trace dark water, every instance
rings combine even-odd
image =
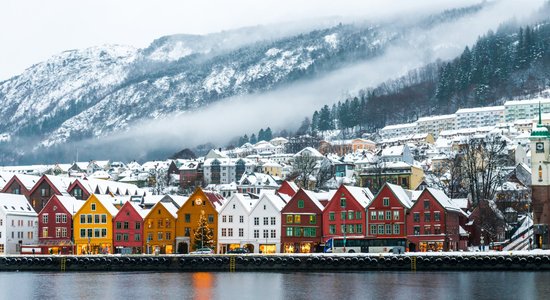
[[[2,272],[0,276],[0,299],[202,299],[443,299],[550,299],[550,272],[365,272],[343,273],[151,273],[144,272],[136,273],[58,273]]]

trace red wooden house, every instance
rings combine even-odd
[[[48,175],[43,175],[38,181],[29,193],[29,200],[32,207],[38,212],[42,210],[47,202],[54,195],[65,196],[69,196],[67,190],[70,185],[74,179],[68,177],[64,177]]]
[[[73,231],[73,215],[81,208],[85,201],[79,200],[73,197],[53,195],[38,214],[38,226],[39,244],[42,249],[41,253],[68,254],[74,254]]]
[[[321,246],[324,242],[323,237],[323,211],[324,207],[319,200],[324,194],[320,194],[309,191],[300,188],[297,193],[291,198],[281,211],[281,239],[282,251],[285,253],[305,253],[322,252]]]
[[[365,213],[366,208],[373,198],[372,194],[369,190],[364,188],[341,185],[326,206],[323,212],[323,239],[326,240],[332,237],[363,237],[367,234],[366,230]]]
[[[39,181],[40,177],[38,176],[32,175],[18,174],[14,174],[9,180],[4,187],[1,192],[4,193],[20,194],[25,196],[29,201],[29,193],[38,181]]]
[[[407,238],[406,227],[406,215],[413,204],[410,199],[411,192],[405,190],[400,186],[388,183],[385,183],[367,209],[367,218],[368,235],[378,238]]]
[[[407,229],[409,245],[409,251],[429,251],[466,250],[467,247],[466,242],[460,239],[460,225],[467,217],[460,207],[448,198],[443,191],[431,188],[425,188],[411,208],[407,218]]]
[[[142,209],[137,203],[128,200],[120,209],[116,216],[113,219],[113,246],[115,249],[115,253],[130,254],[139,254],[144,253],[143,244],[143,223],[145,216],[151,211]]]

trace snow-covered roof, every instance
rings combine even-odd
[[[276,194],[272,193],[267,193],[263,192],[260,198],[257,202],[252,209],[252,211],[263,201],[267,201],[271,203],[275,208],[276,210],[280,212],[286,204],[283,199]]]
[[[5,214],[25,216],[37,216],[37,214],[31,206],[25,196],[17,194],[5,193],[0,193],[0,208]]]
[[[79,200],[74,197],[70,196],[59,196],[57,195],[55,196],[68,212],[70,212],[73,217],[75,213],[79,211],[86,201],[82,200]]]
[[[324,157],[319,151],[311,147],[306,147],[294,155],[295,157],[304,155],[306,153],[313,157],[315,157],[319,158]]]
[[[386,184],[402,204],[403,206],[407,208],[411,208],[412,204],[409,194],[400,186],[394,184],[388,183],[386,183]]]
[[[100,195],[94,194],[95,197],[105,208],[113,217],[118,213],[118,209],[114,206],[114,203],[118,198],[113,197],[109,195]]]
[[[303,190],[306,194],[317,207],[322,211],[324,210],[324,205],[320,202],[318,198],[319,194],[309,190],[304,190],[303,188]]]
[[[63,195],[70,195],[67,191],[69,187],[75,179],[73,178],[59,176],[45,175],[47,178],[58,191]]]
[[[25,187],[29,192],[41,178],[40,176],[21,174],[14,174],[14,175]]]
[[[146,217],[150,211],[150,209],[145,209],[141,207],[141,206],[134,202],[130,201],[126,202],[133,207],[143,220]]]
[[[457,110],[455,114],[457,115],[460,114],[470,113],[485,112],[504,111],[505,107],[503,106],[492,106],[488,107],[484,107],[466,108]]]
[[[437,202],[447,210],[457,212],[462,214],[466,216],[463,211],[455,202],[451,201],[449,197],[441,190],[432,188],[426,188],[426,189],[434,198]]]
[[[363,208],[365,208],[369,205],[372,200],[372,198],[369,199],[369,197],[367,194],[368,192],[363,188],[359,187],[347,186],[343,185],[343,186],[353,197]],[[369,194],[372,195],[372,193]]]
[[[394,146],[388,147],[382,150],[382,156],[398,156],[403,155],[404,149],[404,145],[397,145],[399,146]]]

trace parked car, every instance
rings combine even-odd
[[[212,254],[215,252],[211,249],[206,247],[202,248],[200,248],[194,251],[190,252],[190,254]]]
[[[230,254],[248,254],[249,252],[250,251],[246,248],[235,248],[233,249],[228,251],[227,253]]]

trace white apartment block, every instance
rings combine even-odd
[[[430,133],[435,137],[433,138],[437,138],[440,132],[444,130],[454,130],[456,123],[456,116],[457,115],[453,114],[448,115],[442,115],[426,117],[419,118],[416,122],[417,124],[417,133]]]
[[[379,133],[382,138],[385,139],[398,136],[411,135],[416,133],[417,123],[415,122],[416,123],[398,124],[385,126],[385,127],[379,130]]]
[[[235,248],[244,247],[250,243],[249,220],[249,215],[253,207],[258,201],[258,199],[252,199],[247,195],[236,193],[230,198],[226,202],[219,212],[218,225],[218,245],[220,253],[225,253],[230,250]]]
[[[282,198],[272,193],[264,193],[250,212],[250,225],[249,229],[251,234],[250,238],[250,242],[254,247],[254,253],[281,253],[281,210],[286,204]]]
[[[210,158],[205,160],[203,167],[204,177],[205,184],[228,184],[239,180],[245,172],[253,172],[256,165],[253,161],[241,158],[237,159],[225,158]]]
[[[456,117],[456,129],[469,128],[481,127],[486,126],[493,126],[499,123],[504,122],[504,106],[494,106],[490,107],[484,107],[472,108],[460,109],[455,113]]]
[[[16,194],[0,193],[0,255],[13,254],[21,254],[21,245],[34,245],[38,243],[38,216],[29,203],[25,196]]]
[[[544,113],[550,113],[550,99],[546,99],[538,98],[539,99],[521,100],[508,101],[504,103],[505,111],[505,118],[506,122],[513,122],[517,120],[529,119],[538,118],[539,103],[540,103],[541,111]]]

